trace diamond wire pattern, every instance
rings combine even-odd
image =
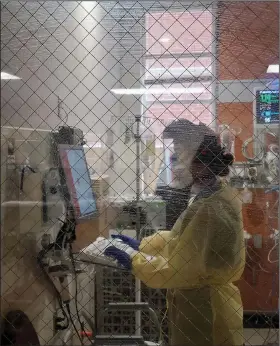
[[[14,135],[20,134],[18,127],[54,130],[60,125],[65,124],[82,128],[86,138],[95,135],[95,142],[102,142],[103,152],[97,155],[95,166],[102,165],[104,174],[109,174],[114,177],[110,183],[111,194],[120,197],[135,191],[131,177],[134,173],[136,158],[132,141],[128,146],[122,137],[129,120],[141,112],[141,107],[151,118],[149,125],[142,124],[142,136],[155,129],[154,125],[161,127],[165,125],[164,112],[176,104],[183,106],[187,114],[187,107],[175,94],[169,104],[162,102],[158,96],[155,101],[162,109],[161,114],[152,114],[152,104],[147,104],[142,96],[126,96],[118,97],[109,90],[120,88],[138,88],[145,87],[145,77],[146,69],[145,56],[151,52],[147,50],[147,37],[151,37],[157,45],[167,34],[174,45],[160,44],[164,48],[155,59],[164,59],[167,54],[179,62],[178,53],[173,50],[176,42],[182,42],[182,35],[199,42],[200,36],[182,19],[185,13],[190,13],[194,18],[194,24],[198,23],[204,27],[202,34],[209,33],[209,45],[204,47],[201,54],[214,50],[211,42],[214,37],[210,27],[204,26],[203,15],[194,16],[192,10],[198,3],[144,1],[58,2],[54,1],[38,2],[1,1],[1,71],[11,72],[21,77],[21,81],[1,82],[2,91],[1,100],[2,126],[14,127]],[[106,269],[101,276],[103,289],[95,287],[98,297],[98,290],[103,291],[103,302],[134,299],[133,277],[120,274],[113,270]],[[103,332],[112,333],[133,334],[133,322],[126,326],[123,321],[133,321],[135,314],[128,315],[118,312],[117,316],[110,315],[97,322],[103,324]],[[143,287],[142,294],[143,301],[148,301],[163,318],[166,308],[164,291],[157,291]],[[217,100],[215,85],[217,78],[212,68],[211,82],[207,89],[214,99],[204,109],[209,109],[207,123],[211,125],[211,105]],[[153,85],[161,85],[165,88],[171,87],[177,83],[183,83],[183,78],[174,77],[171,81],[154,79]],[[144,316],[142,332],[148,340],[155,339],[155,332]],[[148,13],[162,29],[161,33],[153,31],[153,25],[149,29],[149,36],[144,22]],[[254,97],[251,85],[259,76],[248,66],[244,67],[253,75],[252,82],[242,84],[242,88]],[[117,163],[124,167],[120,170],[109,168],[107,160],[112,148]],[[106,146],[104,139],[110,127],[116,133],[110,147]],[[15,263],[9,265],[9,275],[14,275],[15,280],[21,279]],[[41,146],[29,148],[29,156],[42,157]],[[222,5],[213,17],[213,22],[226,11],[230,11],[230,6]],[[19,155],[25,155],[26,143],[32,139],[28,135],[18,148]],[[232,51],[233,59],[241,65],[243,51],[237,52]],[[223,67],[224,62],[213,55],[212,66]],[[235,11],[232,15],[232,22],[223,23],[226,28],[230,28],[239,15]],[[179,44],[182,50],[179,56],[189,52],[187,42]],[[249,11],[262,22],[261,14],[248,5]],[[218,44],[218,52],[231,51],[228,44],[224,47]],[[239,100],[242,92],[233,94],[231,104]],[[9,287],[13,285],[7,273],[3,279]],[[204,15],[212,6],[201,3]],[[47,141],[38,130],[36,138],[43,142]],[[173,24],[168,27],[163,20],[167,15]],[[27,247],[28,239],[23,236],[21,247]],[[186,115],[176,112],[171,116],[175,119]],[[80,303],[85,311],[90,301],[84,301]],[[230,92],[234,81],[223,87]],[[261,63],[260,57],[253,52],[254,60]],[[269,45],[265,48],[273,55],[275,51]],[[193,114],[195,122],[200,119],[200,113]],[[58,102],[61,102],[61,113],[59,118],[58,109]],[[161,133],[155,133],[156,139],[161,141]],[[9,251],[17,251],[18,245],[14,245]],[[200,98],[196,95],[195,102],[202,104]],[[239,126],[246,126],[239,117]],[[223,35],[219,25],[217,35]],[[178,30],[175,34],[171,27],[176,26]],[[33,229],[39,228],[39,224],[35,222]],[[232,36],[233,44],[236,38],[234,31]],[[146,184],[145,178],[141,177],[141,183]],[[197,81],[194,75],[191,84]],[[126,158],[130,156],[135,157],[130,161]],[[25,256],[13,255],[19,259]],[[98,321],[98,308],[95,315]],[[245,103],[244,110],[249,107]],[[271,26],[271,32],[276,35]],[[169,334],[165,328],[164,334]],[[154,13],[161,15],[154,17]]]

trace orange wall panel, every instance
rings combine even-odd
[[[235,128],[241,128],[241,133],[236,137],[235,142],[235,161],[242,161],[246,160],[242,153],[242,146],[244,141],[253,135],[253,103],[219,103],[217,106],[217,116],[219,124],[227,124]]]
[[[261,234],[264,238],[268,238],[272,233],[272,229],[278,229],[278,205],[277,201],[279,196],[277,192],[266,194],[265,189],[257,188],[255,189],[253,188],[249,190],[252,192],[252,203],[243,205],[243,214],[244,230],[251,234]]]
[[[261,249],[254,248],[251,240],[247,246],[247,253],[246,266],[242,278],[237,284],[240,290],[245,311],[278,311],[279,283],[279,270],[278,263],[272,264],[268,262],[268,254],[270,250],[274,245],[274,241],[268,239],[264,241]],[[271,258],[277,258],[278,250],[277,248]]]
[[[243,2],[238,1],[236,2],[221,2],[219,10],[219,79],[223,80],[250,79],[267,78],[266,71],[269,64],[278,63],[279,51],[279,1]]]

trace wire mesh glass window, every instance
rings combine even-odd
[[[172,176],[169,165],[170,157],[164,157],[171,152],[163,149],[162,133],[166,125],[175,119],[184,118],[196,123],[202,122],[214,127],[215,111],[215,82],[216,78],[215,71],[215,49],[216,45],[215,14],[213,5],[201,5],[197,6],[193,4],[187,8],[173,7],[166,9],[160,8],[147,12],[145,17],[146,25],[146,44],[145,67],[143,101],[143,127],[144,139],[154,143],[155,160],[149,161],[149,171],[154,170],[154,178],[161,172],[161,180],[170,183]],[[154,183],[145,168],[146,175],[144,179],[154,192]],[[156,162],[161,157],[161,163]]]

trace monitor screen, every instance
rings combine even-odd
[[[87,219],[93,217],[97,212],[97,206],[95,197],[93,193],[92,186],[87,164],[83,147],[81,146],[59,145],[59,150],[62,167],[63,171],[64,171],[66,183],[68,190],[70,198],[70,203],[71,203],[75,213],[76,220],[83,219]]]
[[[257,124],[278,124],[279,122],[279,91],[277,90],[263,90],[261,91],[257,91],[256,96],[256,120]]]

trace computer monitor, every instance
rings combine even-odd
[[[74,211],[75,218],[77,223],[96,217],[97,213],[98,213],[96,199],[93,192],[89,172],[83,147],[81,146],[62,145],[58,145],[61,167],[64,173],[64,185],[66,185],[68,192],[67,202]]]
[[[274,124],[279,124],[279,90],[258,90],[256,93],[256,123],[259,124],[263,124],[267,125]]]

